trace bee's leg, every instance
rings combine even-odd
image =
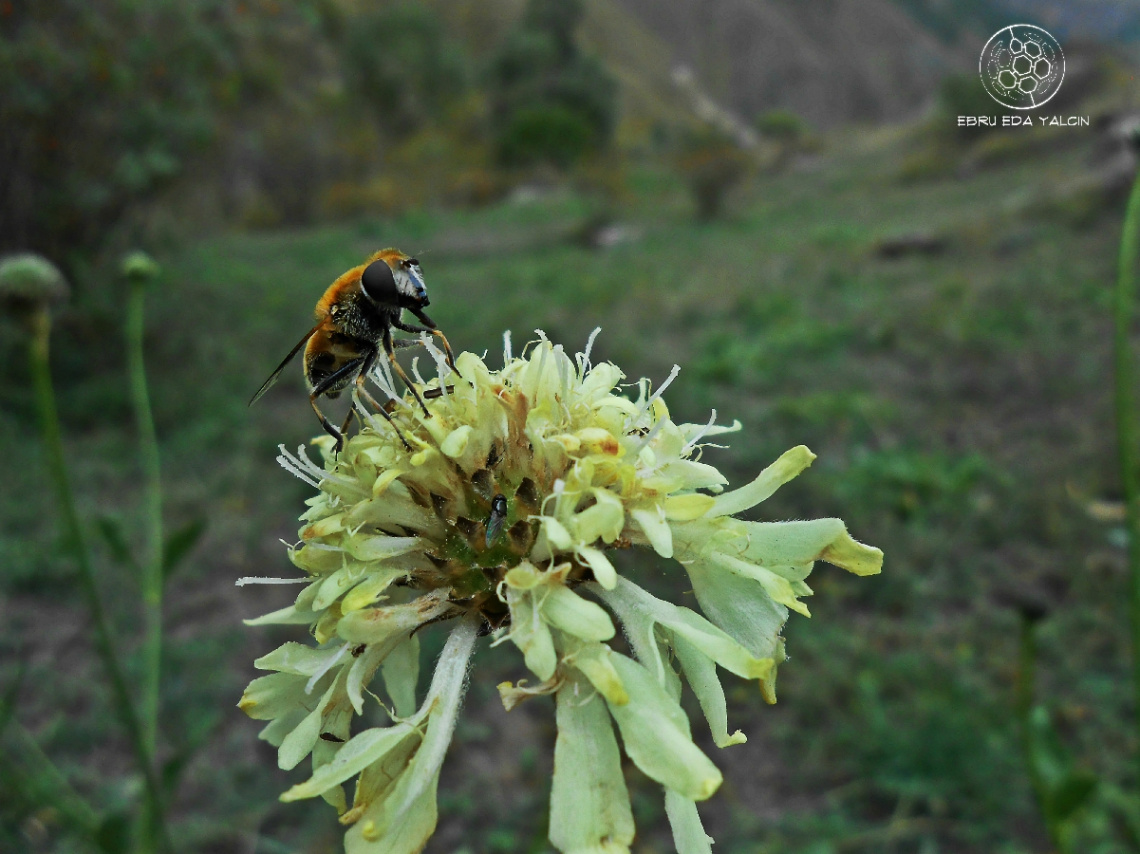
[[[439,338],[444,350],[448,364],[454,373],[462,379],[462,376],[457,369],[453,353],[449,343],[443,332],[437,328],[433,328],[430,333]]]
[[[422,397],[398,362],[395,357],[390,329],[385,328],[382,341],[387,356],[392,367],[402,380],[407,388],[409,389],[427,417],[432,417]]]
[[[318,407],[316,402],[318,397],[344,384],[366,361],[366,357],[361,357],[347,362],[335,371],[322,378],[312,386],[309,397],[311,405],[325,430],[336,439],[334,453],[338,455],[343,448],[344,436],[349,424],[349,418],[339,432],[328,420]]]
[[[412,450],[411,445],[396,425],[391,416],[387,411],[370,393],[364,385],[364,379],[376,355],[374,353],[366,368],[357,375],[356,381],[355,394],[362,398],[386,419],[407,450]],[[352,412],[350,409],[350,418]]]
[[[417,346],[422,346],[423,342],[419,337],[415,339],[393,339],[393,344],[396,349],[400,349]],[[431,399],[436,399],[440,397],[444,394],[444,390],[440,386],[435,388],[426,389],[421,393],[424,400]],[[431,329],[422,329],[401,324],[399,328],[403,331],[424,332],[431,332]],[[448,385],[445,390],[449,393],[454,390],[454,386]],[[452,369],[457,376],[462,377],[452,364]],[[445,341],[445,348],[449,357],[451,355]]]
[[[354,413],[354,409],[351,405],[340,428],[340,433],[343,435],[347,435]]]
[[[326,432],[336,440],[334,448],[334,454],[338,456],[343,448],[344,440],[344,430],[348,427],[347,422],[342,430],[338,430],[326,417],[321,411],[316,402],[317,394],[310,394],[310,403]]]
[[[427,332],[439,338],[443,346],[448,363],[452,370],[462,378],[456,367],[454,357],[448,341],[445,335],[429,317],[422,310],[415,308],[408,309],[424,324],[423,328],[410,324],[404,324],[399,321],[393,322],[395,326],[403,331],[416,333]]]

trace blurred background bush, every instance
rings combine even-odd
[[[302,332],[324,287],[375,249],[393,244],[421,258],[436,318],[456,347],[496,355],[506,328],[520,347],[536,327],[571,348],[602,326],[595,353],[659,382],[676,361],[683,371],[667,397],[678,419],[744,421],[716,462],[740,479],[799,442],[820,454],[814,467],[762,508],[769,519],[842,515],[856,536],[887,551],[884,575],[857,583],[821,567],[811,621],[792,617],[779,706],[766,708],[750,684],[730,694],[730,717],[750,742],[715,754],[727,784],[701,811],[720,852],[1041,852],[1052,850],[1019,742],[1015,688],[1024,597],[1039,603],[1037,690],[1068,753],[1103,782],[1081,814],[1073,851],[1133,851],[1125,814],[1097,810],[1095,798],[1140,790],[1129,662],[1123,515],[1111,417],[1110,298],[1124,196],[1135,172],[1140,16],[1132,0],[676,0],[426,0],[416,3],[351,0],[2,0],[0,25],[0,255],[34,250],[61,266],[74,292],[57,316],[52,362],[73,481],[130,675],[141,673],[135,579],[118,558],[146,538],[122,326],[127,287],[115,268],[124,249],[145,247],[165,270],[149,294],[145,341],[170,531],[205,526],[205,535],[168,581],[160,757],[172,771],[171,817],[186,852],[336,852],[341,834],[331,809],[275,801],[291,781],[235,706],[256,655],[289,638],[243,629],[240,620],[286,604],[281,588],[233,588],[235,577],[289,573],[280,538],[292,542],[307,489],[274,465],[277,443],[295,446],[318,433],[297,367],[252,411],[245,402]],[[45,476],[19,321],[0,318],[0,626],[0,695],[24,668],[12,714],[84,798],[109,814],[137,803],[138,781],[111,708]],[[480,651],[492,675],[475,685],[442,779],[440,828],[428,851],[542,852],[554,717],[544,700],[503,713],[493,684],[520,677],[510,657]],[[1059,96],[1033,115],[1089,116],[1088,127],[958,128],[957,115],[1003,115],[977,81],[977,55],[993,31],[1020,19],[1043,25],[1061,40],[1069,66]],[[0,766],[0,850],[89,851],[55,801]],[[642,852],[673,850],[654,787],[630,769]],[[679,582],[645,557],[624,566],[668,590]],[[7,730],[0,752],[25,750]]]

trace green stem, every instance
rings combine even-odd
[[[27,665],[26,660],[21,662],[17,675],[0,705],[0,736],[11,730],[13,740],[21,744],[25,753],[30,754],[36,773],[26,773],[8,751],[4,757],[8,762],[0,761],[0,770],[31,803],[43,802],[52,803],[66,820],[80,833],[90,836],[97,830],[100,820],[95,810],[72,788],[64,775],[43,751],[32,735],[13,718],[19,691],[26,673]]]
[[[1020,731],[1024,760],[1031,785],[1050,838],[1059,850],[1063,850],[1058,838],[1058,830],[1052,822],[1047,808],[1045,783],[1038,771],[1038,766],[1035,760],[1031,717],[1034,703],[1037,650],[1036,645],[1036,620],[1023,614],[1021,620],[1015,702]]]
[[[12,722],[11,727],[14,740],[18,741],[23,752],[29,756],[35,769],[30,772],[10,756],[6,757],[11,763],[8,767],[8,773],[19,782],[21,787],[32,799],[49,803],[56,807],[69,823],[79,832],[92,834],[99,828],[100,816],[71,786],[63,774],[43,751],[33,736],[17,722]]]
[[[131,392],[145,481],[146,556],[143,562],[142,589],[145,618],[144,670],[142,694],[142,720],[144,739],[149,755],[156,756],[159,706],[162,645],[163,547],[162,504],[159,451],[146,380],[143,348],[145,279],[137,278],[132,279],[127,318],[127,349]]]
[[[110,681],[117,714],[127,734],[145,783],[150,818],[162,850],[172,850],[165,826],[160,785],[129,692],[126,679],[118,657],[113,631],[102,604],[67,475],[60,427],[51,379],[49,358],[50,316],[46,308],[39,308],[33,316],[30,358],[37,405],[47,452],[49,473],[59,501],[66,545],[78,567],[80,583],[94,624],[96,647]]]
[[[1021,634],[1017,657],[1017,684],[1016,688],[1017,718],[1021,728],[1021,745],[1025,750],[1025,759],[1033,784],[1033,788],[1037,790],[1037,782],[1031,750],[1031,730],[1029,730],[1029,715],[1033,710],[1033,694],[1036,681],[1037,647],[1036,625],[1031,618],[1023,616],[1021,620]]]
[[[27,662],[24,658],[20,663],[17,673],[12,683],[5,693],[3,700],[0,704],[0,737],[2,737],[7,726],[13,719],[18,695],[27,671]]]
[[[1130,586],[1129,595],[1136,725],[1140,732],[1140,485],[1138,481],[1137,454],[1140,437],[1137,430],[1134,390],[1135,379],[1130,343],[1136,285],[1135,275],[1140,246],[1140,175],[1138,175],[1131,192],[1124,222],[1121,242],[1118,283],[1116,288],[1114,349],[1115,363],[1115,403],[1119,461],[1126,511]]]

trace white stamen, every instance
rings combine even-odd
[[[311,475],[323,481],[328,481],[349,488],[353,488],[359,491],[363,491],[363,487],[356,481],[335,474],[314,463],[307,455],[304,445],[299,445],[296,457],[302,466],[306,468]]]
[[[683,447],[680,453],[681,456],[685,456],[697,443],[714,425],[716,417],[716,410],[713,408],[708,423],[693,436]]]
[[[579,496],[582,494],[580,490],[566,491],[566,482],[562,479],[558,477],[553,483],[549,494],[544,497],[541,505],[540,512],[546,515],[548,502],[554,501],[554,511],[552,517],[556,522],[563,498],[568,497],[573,497],[576,505]]]
[[[637,424],[646,413],[651,412],[652,407],[656,400],[659,399],[664,392],[678,375],[680,371],[680,366],[675,364],[667,377],[662,383],[660,387],[652,394],[640,408],[638,414],[633,420],[633,424]]]
[[[311,694],[316,684],[343,656],[351,644],[346,642],[333,657],[318,670],[307,683],[305,689],[305,694]]]
[[[534,375],[538,377],[542,377],[545,370],[545,364],[548,355],[551,349],[549,346],[541,346],[544,344],[549,344],[544,332],[539,329],[534,330],[540,335],[540,340],[539,345],[541,349],[541,354],[538,362],[537,371]],[[530,366],[533,368],[533,361]]]
[[[504,367],[512,361],[511,336],[511,332],[508,328],[503,334],[504,360]]]
[[[373,430],[379,431],[379,424],[373,413],[361,400],[354,388],[352,399],[353,408],[361,417]]]
[[[589,337],[584,351],[580,354],[579,365],[581,375],[584,376],[591,366],[590,356],[594,342],[601,329],[600,325],[594,329]]]
[[[567,396],[567,391],[569,367],[569,361],[564,354],[562,344],[554,346],[554,354],[558,366],[558,370],[560,387],[560,399],[564,401]]]
[[[303,444],[298,446],[296,457],[313,476],[324,478],[328,476],[329,472],[322,467],[314,463],[308,456],[306,452],[306,448]]]
[[[279,444],[280,453],[275,460],[287,471],[315,488],[319,489],[320,485],[319,482],[306,472],[299,461],[294,459],[285,449],[284,444]]]
[[[663,382],[656,392],[652,395],[647,403],[649,407],[659,398],[679,374],[680,370],[680,366],[675,364],[671,370],[668,376]]]
[[[318,542],[316,541],[309,541],[304,543],[304,547],[309,549],[341,552],[345,550],[341,546]]]
[[[424,346],[435,363],[442,395],[445,400],[448,396],[446,381],[447,375],[452,371],[442,350],[435,346],[431,339],[425,334],[423,340]]]
[[[421,386],[427,385],[418,370],[418,364],[419,356],[413,358],[412,363],[412,373],[417,383]]]
[[[642,439],[636,447],[634,451],[635,455],[640,453],[655,437],[667,420],[663,418],[658,420]]]
[[[234,582],[236,586],[245,586],[251,584],[264,584],[268,585],[285,584],[303,584],[311,582],[313,579],[309,577],[299,578],[252,577],[241,577]]]
[[[364,419],[366,424],[376,433],[381,433],[388,429],[392,429],[392,423],[370,411],[366,411],[363,407],[358,405],[357,410]]]
[[[371,377],[374,383],[392,400],[401,402],[401,397],[395,392],[395,384],[388,359],[377,359],[377,364],[372,373]]]

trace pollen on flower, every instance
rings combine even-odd
[[[335,456],[330,436],[314,440],[323,457],[316,463],[301,449],[278,457],[285,468],[315,488],[291,559],[305,583],[293,606],[248,622],[308,625],[319,647],[290,642],[255,663],[272,673],[251,683],[240,705],[252,717],[269,721],[261,736],[278,747],[281,767],[290,768],[312,753],[313,777],[286,793],[287,800],[321,795],[342,812],[348,852],[417,852],[436,825],[435,789],[478,634],[494,633],[496,643],[513,643],[537,682],[498,685],[506,710],[538,694],[555,695],[559,731],[551,805],[550,840],[561,850],[627,850],[634,834],[613,723],[631,760],[667,790],[667,811],[678,839],[704,839],[695,805],[717,789],[721,773],[694,743],[679,702],[683,680],[691,687],[720,748],[741,742],[746,736],[729,730],[717,666],[757,684],[772,703],[777,666],[785,657],[781,630],[790,608],[806,615],[807,577],[818,558],[863,575],[880,571],[882,552],[853,541],[840,519],[758,523],[735,519],[809,466],[815,455],[801,446],[787,452],[749,484],[729,492],[723,474],[699,458],[703,440],[740,429],[740,425],[676,424],[661,395],[679,367],[655,391],[642,379],[633,398],[621,393],[622,372],[613,364],[589,360],[593,340],[574,358],[540,332],[538,341],[515,358],[505,337],[504,367],[496,371],[470,352],[458,357],[456,376],[428,340],[423,341],[441,375],[428,383],[428,416],[416,406],[394,404],[389,421],[355,403],[363,428]],[[702,613],[652,597],[613,565],[612,552],[646,545],[686,574]],[[448,620],[455,624],[425,699],[417,706],[419,628]],[[390,722],[388,726],[352,727],[374,698]],[[635,657],[620,655],[607,645],[621,625]],[[389,378],[378,372],[373,378],[392,400],[399,400]],[[352,808],[341,786],[356,777]],[[380,673],[383,699],[368,688]]]

